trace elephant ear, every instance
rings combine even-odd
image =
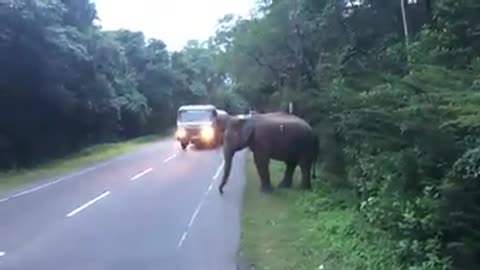
[[[253,137],[255,127],[255,123],[254,118],[245,118],[247,119],[242,119],[240,120],[242,127],[240,130],[240,135],[247,144],[250,144],[251,140]]]

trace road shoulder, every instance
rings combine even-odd
[[[258,176],[250,157],[246,164],[247,185],[245,191],[244,208],[242,222],[242,233],[239,269],[294,269],[298,270],[315,269],[400,269],[394,259],[394,255],[389,247],[394,244],[386,238],[382,233],[374,230],[367,226],[358,215],[348,194],[333,191],[319,184],[320,180],[314,184],[315,192],[304,192],[299,189],[299,168],[296,171],[292,190],[283,190],[276,188],[273,194],[260,194]],[[272,162],[270,168],[272,181],[276,187],[283,175],[284,165],[278,162]]]

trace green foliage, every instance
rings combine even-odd
[[[182,51],[169,53],[161,40],[145,40],[143,33],[124,30],[103,32],[93,25],[96,15],[95,6],[89,1],[38,0],[34,1],[14,0],[0,3],[0,131],[0,167],[29,166],[40,160],[64,154],[92,143],[132,137],[151,132],[160,132],[174,123],[176,107],[190,103],[213,103],[232,113],[243,113],[250,107],[259,111],[285,110],[287,102],[294,102],[294,113],[310,121],[321,138],[323,169],[333,191],[345,194],[354,199],[341,203],[325,200],[321,190],[303,198],[300,208],[308,210],[308,214],[318,218],[318,211],[337,203],[347,208],[355,204],[359,216],[374,230],[380,230],[398,244],[391,255],[403,263],[403,269],[474,269],[480,267],[478,256],[480,249],[478,211],[478,144],[480,140],[480,59],[477,54],[480,49],[480,6],[476,0],[429,0],[405,1],[409,43],[405,42],[400,1],[369,0],[361,1],[317,0],[290,0],[259,1],[257,14],[249,19],[226,15],[221,21],[216,35],[205,42],[191,41]]]
[[[480,250],[480,218],[478,214],[480,207],[480,148],[476,147],[468,151],[454,163],[451,169],[445,178],[441,187],[442,199],[440,206],[440,215],[443,222],[442,227],[446,241],[446,248],[455,260],[456,266],[460,269],[471,269],[475,268],[479,265],[478,250]]]
[[[395,255],[406,269],[473,269],[480,267],[477,257],[480,252],[478,234],[479,229],[477,202],[479,188],[476,184],[478,169],[475,149],[480,141],[479,51],[480,37],[479,4],[474,0],[420,0],[406,5],[409,45],[405,41],[400,1],[366,1],[306,0],[296,1],[279,0],[261,2],[257,15],[250,19],[236,19],[226,16],[216,37],[223,46],[225,68],[235,84],[235,90],[243,96],[258,110],[283,110],[287,100],[295,104],[294,113],[303,117],[313,124],[321,139],[323,168],[326,176],[334,190],[348,194],[354,192],[359,213],[370,225],[387,233],[397,242]],[[311,215],[333,204],[317,189],[314,195],[303,197],[302,207]],[[344,177],[348,185],[336,185]]]
[[[87,145],[134,137],[148,133],[159,133],[174,124],[178,106],[187,103],[216,103],[217,92],[227,88],[224,81],[225,73],[217,67],[219,49],[194,42],[179,52],[170,54],[161,40],[145,40],[143,33],[125,30],[113,31],[102,31],[94,25],[96,10],[92,1],[37,0],[33,1],[13,0],[0,3],[0,60],[2,64],[0,70],[0,168],[8,168],[34,165],[40,161],[67,154]]]
[[[293,190],[278,190],[271,196],[266,196],[258,192],[258,176],[251,157],[247,165],[247,183],[245,193],[245,202],[242,229],[241,257],[247,259],[251,269],[323,269],[367,270],[402,269],[400,261],[396,259],[396,251],[394,247],[394,243],[385,232],[370,227],[358,214],[355,209],[355,196],[352,191],[338,190],[322,181],[315,183],[316,193],[303,193]],[[281,162],[272,162],[270,168],[272,180],[276,183],[281,180],[284,167]],[[296,173],[294,183],[298,183],[300,174]]]

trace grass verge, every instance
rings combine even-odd
[[[314,183],[314,192],[304,192],[299,189],[299,169],[296,170],[293,190],[276,189],[273,194],[267,195],[260,193],[257,173],[250,157],[247,163],[247,186],[245,192],[245,203],[242,224],[243,228],[240,255],[250,265],[250,269],[288,270],[286,269],[305,270],[322,269],[349,270],[402,269],[395,259],[393,244],[382,232],[375,230],[362,220],[355,209],[354,196],[347,191],[338,191],[321,184],[322,177]],[[276,185],[282,177],[284,168],[283,164],[278,162],[271,162],[270,169],[272,182]]]
[[[0,192],[10,190],[20,185],[28,183],[36,180],[49,178],[61,175],[74,170],[132,151],[145,144],[161,138],[159,135],[150,135],[122,142],[101,144],[89,147],[60,159],[53,160],[39,165],[34,168],[16,170],[5,172],[0,172]]]

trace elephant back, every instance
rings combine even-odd
[[[260,114],[255,117],[259,117],[264,121],[265,121],[274,125],[295,126],[300,127],[311,130],[313,130],[311,126],[308,122],[301,118],[300,117],[282,112],[274,112],[270,113]]]

